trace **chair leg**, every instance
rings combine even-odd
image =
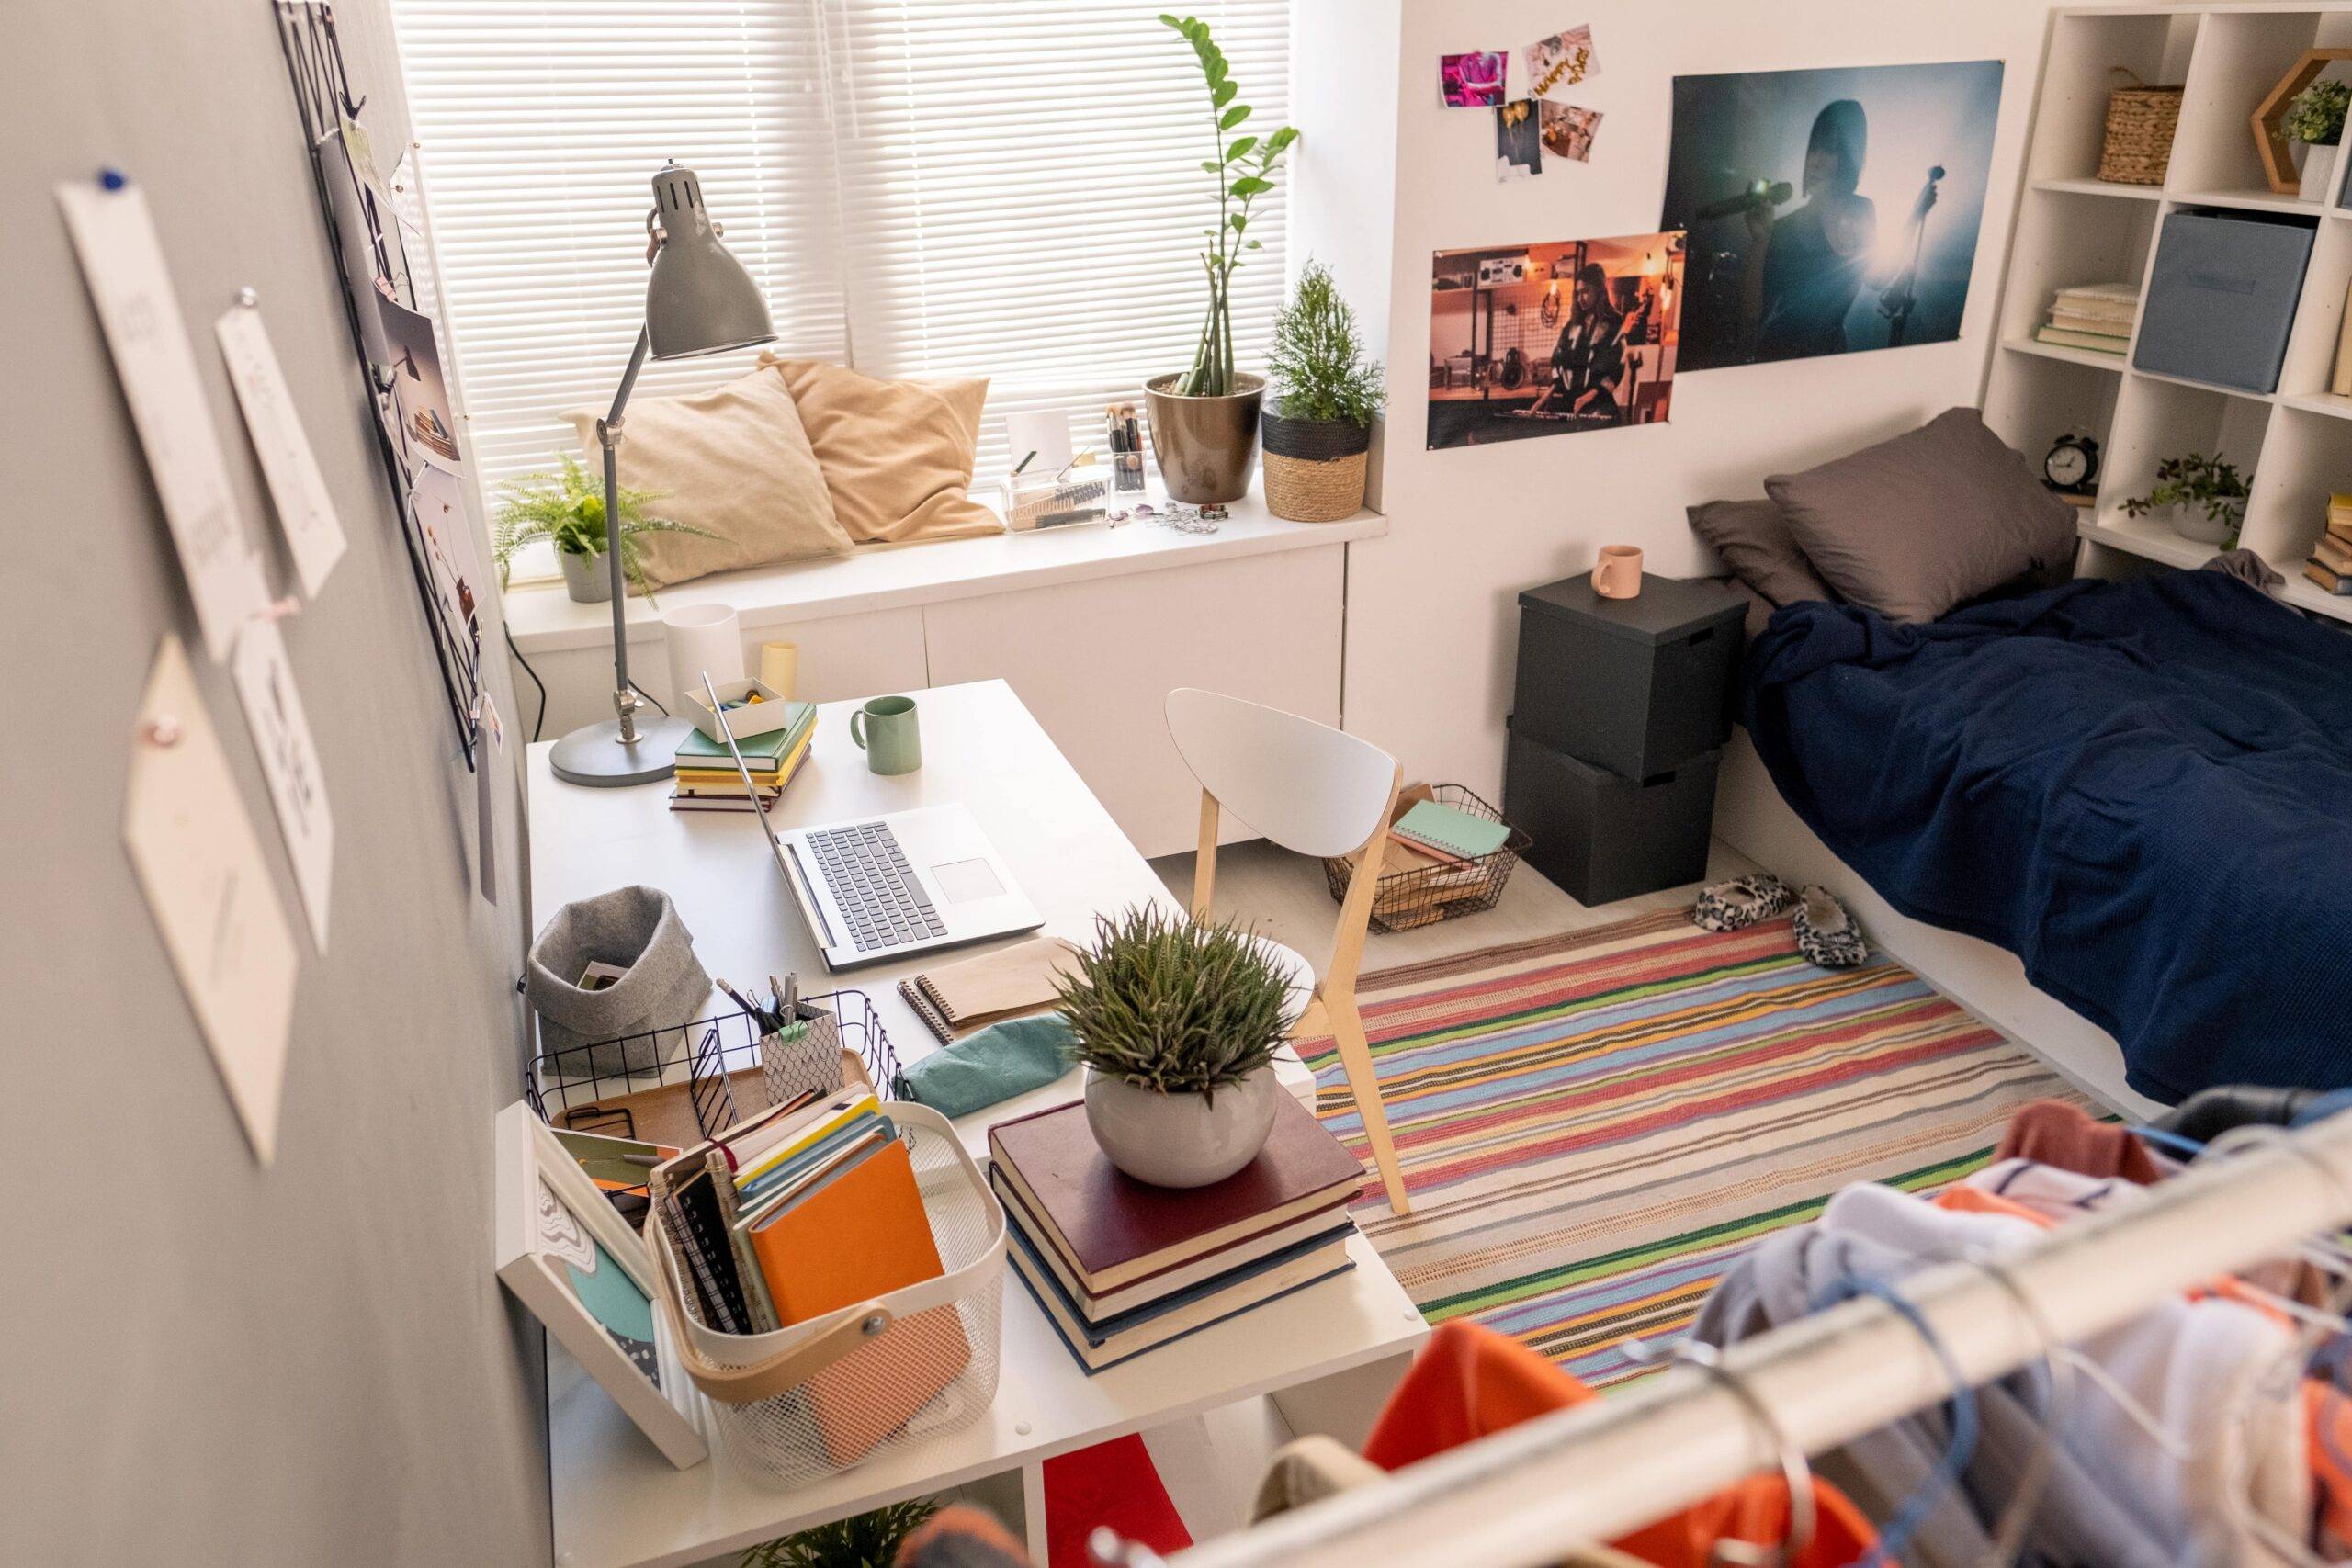
[[[1410,1208],[1365,1032],[1353,995],[1323,998],[1332,1035],[1344,1069],[1393,1214],[1407,1215]]]

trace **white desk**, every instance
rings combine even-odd
[[[1428,1333],[1420,1316],[1369,1243],[1351,1241],[1355,1269],[1093,1378],[1085,1375],[1007,1268],[1001,1373],[993,1408],[976,1425],[817,1483],[786,1490],[741,1470],[722,1451],[692,1471],[674,1471],[552,1340],[548,1348],[555,1562],[564,1566],[691,1564],[784,1533],[986,1476],[1021,1471],[1034,1512],[1045,1458],[1261,1394],[1329,1379],[1412,1349]],[[777,808],[779,821],[815,822],[957,800],[967,806],[995,843],[1055,934],[1083,938],[1094,911],[1169,899],[1164,887],[1006,684],[992,681],[920,693],[924,768],[893,779],[872,776],[848,735],[849,702],[823,705],[810,758]],[[871,997],[902,1063],[934,1048],[933,1039],[899,998],[895,982],[924,961],[878,964],[829,980],[753,821],[741,815],[668,811],[669,783],[597,791],[555,781],[544,742],[530,749],[529,812],[534,910],[540,920],[564,901],[638,882],[673,897],[707,970],[731,978],[797,970],[810,989],[852,986]],[[1077,1077],[964,1120],[958,1130],[983,1157],[989,1123],[1077,1095]],[[1040,1521],[1031,1518],[1033,1550],[1044,1563]]]

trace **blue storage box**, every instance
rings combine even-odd
[[[2138,369],[2264,395],[2275,391],[2315,232],[2313,220],[2282,216],[2193,210],[2172,213],[2164,220],[2140,323],[2133,362]]]

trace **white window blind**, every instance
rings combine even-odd
[[[1142,0],[398,0],[397,17],[447,302],[482,481],[548,467],[577,443],[562,413],[606,404],[641,318],[648,179],[666,157],[695,167],[728,243],[766,289],[785,354],[850,363],[876,376],[978,375],[991,379],[979,468],[1001,469],[1005,412],[1061,408],[1075,416],[1077,446],[1098,445],[1102,407],[1139,399],[1142,378],[1187,366],[1207,294],[1196,254],[1214,215],[1211,109],[1192,51]],[[1288,0],[1197,0],[1185,9],[1212,25],[1261,131],[1280,124],[1286,106]],[[1250,231],[1263,242],[1235,282],[1236,342],[1261,353],[1283,280],[1280,193],[1261,205]],[[688,391],[740,374],[755,354],[648,367],[639,396]]]

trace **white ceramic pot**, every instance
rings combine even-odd
[[[1165,1094],[1089,1070],[1084,1092],[1089,1123],[1097,1143],[1116,1168],[1139,1180],[1161,1187],[1193,1188],[1214,1183],[1241,1169],[1261,1151],[1270,1132],[1280,1089],[1271,1064],[1236,1084],[1217,1089],[1212,1097],[1195,1093]]]
[[[2330,195],[2331,180],[2338,152],[2337,145],[2304,145],[2305,154],[2300,175],[2298,194],[2304,201],[2325,202]]]
[[[572,601],[582,603],[605,603],[611,599],[609,577],[605,556],[601,553],[587,555],[559,549],[557,553],[569,596]]]
[[[2219,546],[2224,545],[2238,533],[2242,523],[2243,504],[2218,521],[2209,516],[2203,505],[2183,503],[2165,509],[2158,514],[2166,525],[2183,536],[2196,542]]]

